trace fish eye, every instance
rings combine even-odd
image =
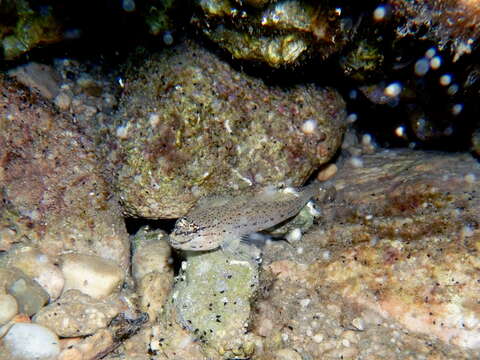
[[[184,217],[179,219],[175,225],[175,234],[178,235],[188,235],[197,232],[200,228],[199,226],[194,223],[189,221]]]

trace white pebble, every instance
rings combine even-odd
[[[301,240],[302,236],[302,233],[300,228],[296,228],[292,230],[286,235],[286,240],[290,242],[295,242]]]
[[[95,256],[76,254],[67,254],[62,257],[62,263],[61,268],[65,278],[65,283],[64,292],[70,289],[76,289],[94,298],[99,298],[107,296],[111,294],[120,287],[124,279],[124,271],[117,265],[105,259]]]
[[[447,86],[451,84],[452,78],[450,74],[445,74],[441,76],[439,81],[442,86]]]
[[[373,17],[375,21],[381,21],[385,18],[386,14],[386,9],[384,5],[380,5],[375,9],[373,13]]]
[[[440,68],[442,61],[440,57],[438,56],[434,56],[430,61],[430,67],[434,70],[438,70],[436,69]]]
[[[12,319],[18,312],[18,306],[17,302],[13,296],[9,294],[0,294],[0,325],[2,325],[6,323]]]
[[[154,128],[157,126],[160,120],[160,118],[159,114],[155,112],[156,113],[151,113],[148,120],[151,127]]]
[[[318,333],[313,336],[313,341],[316,343],[321,343],[324,339],[324,335],[320,333]]]
[[[352,157],[350,160],[351,165],[356,168],[360,168],[363,167],[363,160],[361,158],[357,157]]]
[[[310,304],[311,300],[312,299],[306,298],[301,300],[300,299],[300,304],[302,307],[306,307]]]
[[[116,132],[116,136],[121,139],[126,139],[128,135],[129,125],[129,124],[125,125],[124,125],[117,127]]]
[[[396,97],[401,93],[402,89],[401,84],[397,82],[396,82],[389,85],[385,88],[384,93],[387,96],[392,97]]]
[[[470,173],[466,175],[465,174],[464,180],[465,178],[465,182],[467,182],[469,184],[474,184],[476,180],[476,176],[474,174]]]
[[[309,119],[302,124],[301,128],[303,133],[307,134],[309,135],[314,133],[317,127],[317,121],[313,119]]]
[[[15,323],[10,329],[3,340],[4,345],[7,352],[7,358],[18,360],[55,360],[60,352],[59,338],[52,331],[40,325],[27,323]]]

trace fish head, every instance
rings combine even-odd
[[[178,219],[172,232],[169,238],[170,245],[174,248],[182,250],[201,251],[205,251],[214,249],[220,246],[220,242],[210,233],[207,227],[199,225],[187,217],[183,217]]]

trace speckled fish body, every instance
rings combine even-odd
[[[317,181],[303,188],[290,188],[278,189],[266,188],[259,191],[236,197],[216,197],[200,201],[186,216],[181,218],[176,222],[174,230],[170,236],[170,244],[175,248],[184,250],[203,251],[210,250],[220,247],[228,247],[228,243],[249,234],[272,227],[297,214],[313,196],[317,195],[321,188]]]

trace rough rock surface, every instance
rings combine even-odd
[[[173,282],[173,260],[171,256],[171,249],[166,240],[166,233],[158,230],[151,230],[147,227],[143,227],[131,238],[134,245],[134,254],[132,258],[132,275],[135,280],[138,295],[140,298],[140,310],[148,314],[150,323],[154,323],[159,315],[162,311],[166,300],[171,290]]]
[[[100,329],[106,328],[110,322],[121,311],[121,304],[118,299],[114,298],[99,300],[93,298],[76,290],[71,289],[66,292],[55,302],[41,309],[35,316],[34,321],[53,330],[58,336],[65,337],[72,337],[89,335],[93,334]]]
[[[258,358],[269,359],[277,349],[292,347],[304,357],[328,359],[353,359],[370,357],[404,359],[415,353],[415,358],[432,356],[436,359],[470,359],[480,352],[478,337],[480,313],[476,301],[479,291],[478,275],[480,268],[478,257],[480,236],[478,222],[480,199],[477,188],[480,177],[480,166],[470,155],[399,151],[386,151],[344,163],[334,181],[337,197],[322,206],[322,217],[317,229],[310,232],[293,248],[281,242],[270,243],[265,249],[264,275],[260,285],[261,295],[255,306],[256,312],[252,332],[264,337],[264,354]]]
[[[480,3],[476,1],[452,0],[437,0],[431,1],[421,0],[417,1],[393,0],[387,1],[393,12],[392,17],[398,21],[397,30],[397,36],[404,37],[414,35],[431,40],[438,44],[439,48],[449,48],[457,60],[462,54],[469,54],[480,35],[480,28],[479,24],[480,12]]]
[[[249,323],[250,313],[250,303],[257,289],[258,283],[258,265],[251,261],[237,259],[234,255],[228,255],[222,251],[201,254],[190,254],[182,266],[183,271],[179,274],[171,296],[180,324],[188,329],[194,339],[207,344],[207,348],[214,350],[217,354],[226,358],[248,356],[252,354],[255,348],[252,337],[246,334]]]
[[[115,348],[114,337],[111,331],[105,329],[101,329],[93,335],[85,338],[77,338],[78,341],[70,344],[63,349],[59,355],[57,360],[79,360],[103,358],[103,356]]]
[[[129,248],[128,237],[116,198],[112,196],[108,183],[104,179],[91,141],[74,126],[69,117],[60,115],[47,103],[38,96],[5,77],[0,77],[0,149],[0,189],[3,205],[0,209],[0,233],[7,235],[0,238],[0,249],[5,250],[16,242],[37,246],[43,253],[52,256],[71,251],[97,255],[109,259],[128,269],[129,261]]]
[[[299,185],[305,181],[314,169],[331,158],[340,144],[345,125],[344,103],[338,93],[330,89],[320,89],[311,84],[294,86],[287,89],[268,85],[261,80],[237,71],[213,54],[189,41],[155,56],[140,58],[144,63],[140,69],[135,61],[125,83],[125,89],[113,130],[118,142],[118,163],[117,188],[127,214],[135,217],[158,218],[177,218],[184,214],[200,197],[228,188],[245,188],[254,183],[262,185],[283,182]],[[308,121],[308,131],[303,125]]]
[[[300,0],[258,1],[252,6],[252,2],[245,3],[231,0],[201,0],[197,1],[199,10],[193,21],[209,38],[230,52],[234,58],[252,60],[264,62],[273,67],[288,66],[298,63],[313,54],[323,59],[327,58],[344,47],[354,30],[351,19],[332,4],[328,2],[313,2]]]

